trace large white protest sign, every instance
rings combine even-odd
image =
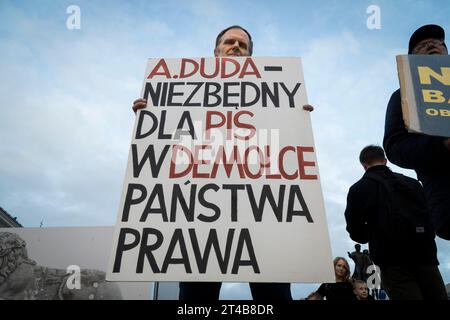
[[[147,68],[141,96],[148,100],[148,107],[137,112],[107,278],[113,281],[178,281],[311,282],[334,281],[330,245],[309,112],[301,108],[307,101],[300,58],[255,58],[249,57],[223,58],[170,59],[150,59]]]

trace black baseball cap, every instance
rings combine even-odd
[[[416,30],[412,35],[409,42],[409,49],[408,54],[411,54],[415,46],[421,41],[428,38],[437,39],[444,41],[445,41],[445,32],[443,28],[437,25],[431,24],[427,25],[425,25]],[[445,44],[444,42],[444,46],[446,46]]]

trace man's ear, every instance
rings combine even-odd
[[[214,56],[217,57],[218,55],[218,51],[217,46],[214,50]]]
[[[387,165],[387,160],[385,158],[383,161],[384,166],[385,165]]]

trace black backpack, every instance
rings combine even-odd
[[[378,232],[382,233],[377,235],[383,237],[385,240],[407,242],[428,238],[429,239],[434,239],[434,233],[432,227],[431,218],[421,184],[418,181],[398,173],[390,172],[386,175],[382,175],[376,172],[366,172],[365,177],[375,181],[381,186],[379,189],[379,212],[376,221]]]

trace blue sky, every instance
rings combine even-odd
[[[448,15],[450,3],[439,1],[350,1],[194,1],[0,1],[0,153],[0,206],[15,216],[25,227],[37,227],[43,219],[44,226],[101,226],[114,224],[125,171],[134,117],[130,105],[139,95],[147,58],[155,57],[188,57],[211,56],[216,34],[231,24],[241,24],[253,35],[255,56],[302,56],[309,102],[315,106],[312,118],[318,161],[321,175],[333,255],[342,256],[353,249],[353,243],[347,236],[343,215],[348,188],[364,173],[357,159],[360,149],[368,144],[382,144],[385,108],[392,92],[399,87],[394,55],[405,53],[410,35],[418,26],[435,22],[449,31]],[[446,283],[450,283],[450,244],[438,239],[440,267]],[[226,284],[220,297],[238,299],[251,297],[247,285]],[[81,8],[81,30],[66,29],[67,7],[73,4]],[[381,11],[381,30],[369,30],[365,24],[369,16],[365,11],[369,5],[378,5]],[[304,297],[318,286],[295,284],[293,289],[294,298]],[[394,169],[414,177],[414,172],[400,169],[392,165]]]

